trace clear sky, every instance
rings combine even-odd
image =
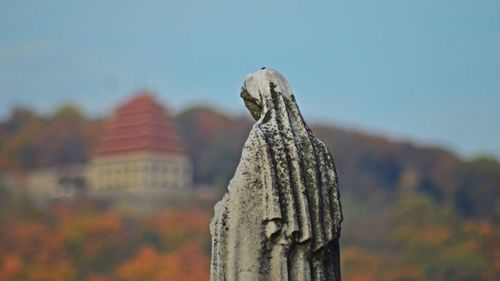
[[[89,114],[104,115],[136,89],[151,88],[174,110],[178,111],[191,104],[207,103],[233,113],[243,112],[243,104],[239,97],[239,89],[245,75],[264,66],[275,68],[289,79],[303,113],[308,119],[371,131],[424,144],[444,145],[466,157],[481,153],[491,153],[500,158],[500,1],[443,1],[439,0],[409,1],[262,1],[205,1],[184,0],[180,1],[0,1],[0,117],[5,117],[14,105],[30,106],[42,112],[49,112],[62,103],[76,102]]]

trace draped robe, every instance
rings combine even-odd
[[[255,281],[279,280],[294,281],[325,280],[340,281],[339,239],[342,216],[336,171],[332,157],[327,147],[314,136],[302,117],[287,81],[276,70],[264,69],[246,77],[241,94],[253,116],[257,119],[243,148],[241,160],[222,200],[216,204],[214,217],[211,222],[212,246],[211,281]]]

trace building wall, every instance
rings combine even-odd
[[[84,192],[86,187],[86,178],[87,170],[85,165],[74,165],[70,165],[63,167],[52,167],[35,169],[24,174],[26,186],[32,196],[36,198],[41,198],[45,197],[49,198],[74,197]]]
[[[180,190],[192,187],[192,167],[190,162],[184,155],[175,154],[133,153],[135,154],[108,156],[101,156],[92,160],[90,164],[89,171],[90,189],[94,191],[117,190],[139,191],[156,190]]]

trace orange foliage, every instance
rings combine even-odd
[[[342,263],[343,279],[353,281],[374,281],[379,280],[390,281],[413,280],[427,280],[424,271],[419,267],[401,264],[400,259],[394,259],[389,256],[387,257],[383,256],[364,250],[352,247],[347,248],[343,249],[341,259]]]
[[[156,216],[152,219],[150,224],[162,237],[166,245],[173,245],[178,246],[187,243],[196,245],[199,247],[203,247],[208,243],[210,215],[208,213],[198,209],[190,209],[186,210],[166,210],[163,214]]]
[[[48,280],[46,281],[71,280],[75,275],[75,271],[73,266],[70,262],[60,234],[52,232],[47,226],[40,224],[18,224],[14,223],[8,226],[9,231],[2,237],[1,245],[5,255],[2,262],[0,272],[1,280],[35,280],[39,281]]]
[[[209,279],[209,228],[210,212],[195,208],[169,209],[159,214],[128,216],[89,202],[57,204],[34,217],[27,218],[13,215],[6,219],[0,234],[0,281],[44,281],[74,280],[97,281],[165,281],[200,281]],[[449,224],[424,223],[417,226],[406,222],[395,224],[390,235],[389,244],[380,238],[376,248],[347,243],[343,245],[341,255],[343,279],[356,281],[443,280],[496,280],[500,266],[498,259],[498,228],[491,222],[476,222],[471,221],[461,224]],[[493,258],[487,261],[484,256]]]
[[[342,259],[341,257],[343,275],[343,279],[347,280],[356,281],[373,281],[377,280],[377,274],[378,268],[380,264],[380,259],[376,256],[368,252],[359,249],[353,248],[349,248],[342,251]]]
[[[43,264],[39,264],[27,265],[25,269],[23,269],[23,278],[20,280],[29,281],[62,281],[73,280],[75,276],[76,272],[72,265],[68,262],[61,262],[59,263]]]
[[[91,276],[86,280],[89,281],[114,281],[117,280],[106,276],[105,276],[97,274],[91,274]]]
[[[426,225],[420,226],[418,230],[418,234],[415,233],[416,228],[412,225],[401,226],[401,227],[395,231],[394,236],[398,241],[404,241],[405,245],[409,246],[418,247],[434,247],[443,244],[452,239],[452,235],[451,230],[448,226],[442,225]]]
[[[123,229],[122,222],[116,214],[107,213],[91,216],[85,216],[68,221],[61,225],[60,233],[66,244],[75,249],[76,249],[80,258],[91,261],[96,259],[105,252],[118,248],[123,237]]]
[[[18,275],[21,271],[22,267],[22,261],[21,257],[15,254],[11,254],[4,257],[2,263],[0,263],[0,281],[13,280],[17,274]]]
[[[34,262],[47,263],[59,262],[63,261],[67,258],[61,236],[57,233],[53,233],[47,226],[40,224],[13,224],[8,226],[9,231],[4,235],[2,243],[4,246],[4,251],[8,253],[14,253],[19,255],[25,260]]]
[[[144,247],[140,249],[135,257],[121,265],[118,269],[117,274],[120,280],[127,281],[143,280],[146,281],[166,281],[170,280],[185,281],[209,280],[208,257],[204,256],[197,247],[190,245],[185,245],[176,251],[162,255],[150,247]]]
[[[423,270],[419,268],[410,266],[403,266],[399,265],[399,266],[392,268],[388,268],[385,270],[383,280],[381,277],[381,280],[390,281],[413,280],[426,280]]]
[[[78,205],[58,204],[48,209],[35,220],[25,220],[14,216],[8,220],[4,231],[0,232],[0,281],[14,280],[33,281],[85,280],[90,281],[165,280],[187,281],[196,280],[208,280],[209,272],[209,258],[206,250],[209,240],[208,225],[210,216],[200,210],[168,210],[161,214],[132,218],[123,217],[110,210],[99,210],[93,205],[84,202]],[[168,247],[167,251],[162,247],[156,248],[147,245],[151,242],[141,232],[145,227],[149,233],[162,240]],[[126,221],[128,230],[124,229]]]

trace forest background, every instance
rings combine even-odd
[[[423,146],[326,124],[312,124],[313,130],[331,149],[339,171],[342,201],[345,215],[341,242],[343,279],[352,281],[371,280],[498,280],[500,272],[500,164],[497,159],[485,156],[465,160],[441,147]],[[3,184],[0,189],[0,280],[49,281],[66,280],[99,281],[167,280],[188,281],[209,280],[210,238],[208,227],[213,205],[225,190],[238,162],[242,147],[252,123],[248,116],[235,116],[204,106],[193,106],[174,115],[183,145],[194,166],[194,180],[197,187],[214,191],[216,195],[212,201],[192,198],[169,204],[155,213],[136,213],[122,207],[118,208],[109,202],[85,197],[74,201],[57,200],[42,208],[34,205],[26,191]],[[64,105],[49,114],[41,114],[28,108],[16,107],[0,124],[0,174],[16,171],[20,173],[36,168],[86,163],[104,129],[104,119],[86,116],[76,105]]]

